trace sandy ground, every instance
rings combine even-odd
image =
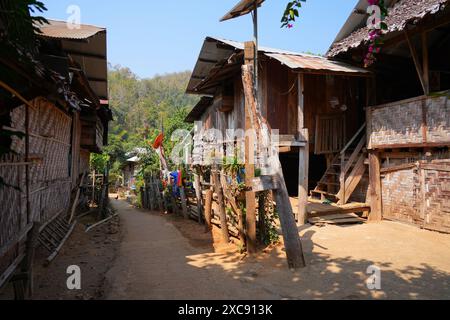
[[[308,226],[300,230],[308,266],[304,269],[294,272],[287,269],[282,245],[268,249],[256,258],[244,257],[231,247],[220,245],[215,247],[211,246],[213,235],[204,232],[204,227],[181,218],[138,210],[121,201],[113,201],[113,205],[120,214],[124,232],[117,259],[106,275],[107,280],[106,299],[450,299],[450,236],[418,229],[410,226],[389,222],[344,227],[330,226],[320,228]],[[375,265],[381,269],[381,290],[367,290],[366,281],[369,276],[366,272],[370,265]]]
[[[86,217],[79,222],[74,231],[59,254],[51,264],[47,266],[44,265],[45,260],[50,254],[42,247],[37,250],[35,258],[34,283],[34,300],[91,300],[104,298],[105,278],[105,274],[112,265],[117,253],[121,237],[119,221],[117,218],[94,229],[88,233],[85,233],[86,224],[91,224],[95,221],[90,217]],[[81,270],[81,290],[68,290],[67,285],[67,280],[69,276],[66,272],[68,267],[76,264]],[[12,286],[10,285],[0,293],[0,300],[9,300],[14,298]]]
[[[220,232],[206,233],[204,227],[180,217],[136,209],[124,201],[112,200],[112,204],[120,215],[120,221],[116,219],[88,233],[84,233],[84,225],[79,224],[60,254],[47,268],[41,264],[49,254],[40,248],[37,256],[35,274],[35,299],[53,300],[132,299],[302,299],[450,299],[450,235],[436,233],[397,223],[387,222],[343,227],[335,226],[318,227],[306,226],[300,232],[308,266],[296,272],[288,270],[282,244],[266,249],[255,258],[239,254],[235,246],[220,243]],[[82,290],[69,291],[66,285],[66,268],[71,265],[80,265],[82,273]],[[381,269],[381,290],[368,290],[366,284],[369,275],[365,273],[370,265],[375,265]],[[0,300],[12,298],[11,287],[0,293]]]

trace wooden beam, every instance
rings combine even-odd
[[[381,221],[383,216],[382,209],[382,192],[380,172],[381,166],[380,155],[376,152],[369,152],[369,172],[370,194],[370,198],[371,212],[369,216],[369,221],[377,222]]]
[[[246,213],[247,249],[248,253],[252,254],[256,253],[257,249],[256,220],[256,196],[254,191],[250,189],[250,191],[246,191]],[[254,147],[253,134],[246,134],[245,137],[245,183],[248,188],[251,188],[255,174]],[[246,133],[251,132],[256,129],[253,125],[252,116],[252,105],[255,101],[251,99],[245,99],[245,129]],[[244,57],[246,65],[253,65],[255,54],[255,42],[245,42],[245,53]],[[252,78],[248,79],[244,84],[244,88],[251,88],[251,92],[254,93],[255,84],[252,80],[254,79],[252,74]]]
[[[252,180],[252,190],[255,192],[260,192],[279,189],[280,185],[279,181],[277,180],[275,176],[260,176],[262,177],[257,177]]]
[[[411,53],[418,76],[423,89],[424,94],[427,95],[427,89],[424,77],[424,74],[422,65],[419,59],[419,57],[415,47],[410,38],[408,31],[405,30],[405,36]]]
[[[421,34],[422,46],[422,51],[423,63],[422,61],[423,69],[423,76],[425,88],[425,94],[429,96],[430,90],[430,78],[429,61],[429,57],[428,42],[427,33],[426,31]]]

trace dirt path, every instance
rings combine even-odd
[[[248,258],[229,248],[212,247],[212,235],[204,233],[204,227],[176,216],[167,216],[135,209],[124,202],[113,201],[113,206],[119,211],[123,227],[123,238],[117,259],[107,275],[109,287],[106,291],[106,299],[337,299],[450,299],[450,236],[421,230],[417,228],[397,223],[387,222],[345,227],[329,226],[322,228],[307,226],[300,232],[308,266],[304,269],[294,272],[287,270],[284,250],[281,244],[262,253],[256,258]],[[382,275],[381,290],[368,290],[366,283],[368,277],[367,268],[373,265],[381,269]]]
[[[220,267],[197,265],[194,258],[205,254],[211,254],[211,248],[209,242],[200,240],[189,242],[167,218],[156,213],[152,214],[134,208],[122,201],[112,201],[113,206],[119,212],[123,226],[123,238],[118,257],[114,265],[107,274],[107,280],[110,285],[106,295],[107,299],[269,299],[277,299],[281,297],[276,294],[258,290],[239,279],[234,279]],[[223,258],[226,253],[214,253],[211,258]],[[237,257],[230,256],[231,261]]]

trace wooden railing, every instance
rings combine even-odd
[[[366,157],[362,149],[366,146],[366,124],[364,124],[358,131],[353,138],[349,141],[340,154],[341,161],[340,172],[340,190],[337,197],[340,199],[339,204],[343,205],[347,203],[351,195],[356,188],[365,172],[365,161]],[[359,141],[356,147],[348,159],[346,157],[351,146],[353,146],[356,141]],[[349,172],[353,167],[353,170],[349,173]]]

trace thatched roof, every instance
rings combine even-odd
[[[408,24],[416,24],[427,16],[435,14],[446,8],[449,4],[450,0],[400,0],[391,8],[389,8],[389,16],[385,19],[389,29],[386,33],[391,33],[404,30]],[[369,30],[367,26],[361,27],[363,28],[358,29],[345,38],[334,43],[329,50],[327,54],[328,57],[334,57],[340,54],[359,47],[367,43],[369,39]]]

